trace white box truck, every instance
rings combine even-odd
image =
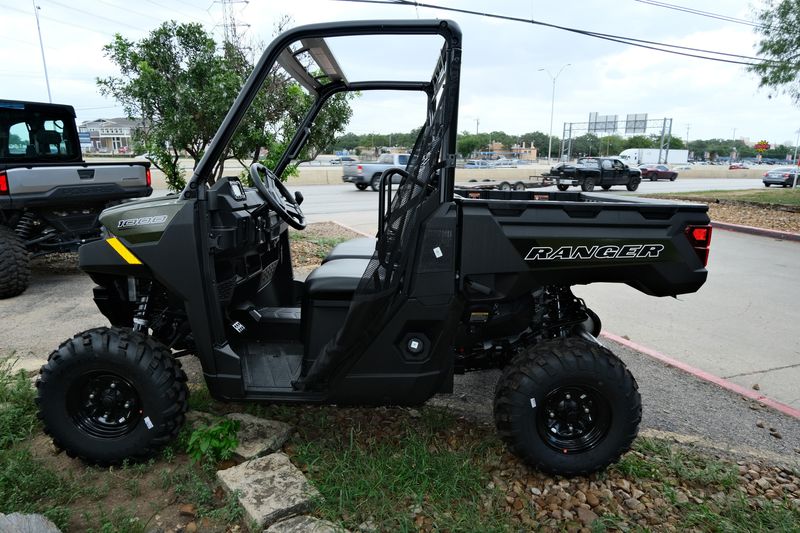
[[[637,166],[649,164],[659,164],[663,163],[670,164],[686,164],[688,161],[688,150],[682,149],[670,149],[669,151],[647,148],[633,148],[623,150],[618,156],[630,166]]]

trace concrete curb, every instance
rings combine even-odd
[[[768,237],[783,240],[787,240],[796,242],[800,242],[800,234],[775,230],[735,224],[716,221],[712,221],[712,227],[715,229],[720,229],[742,233]]]
[[[699,379],[715,384],[720,387],[763,404],[791,417],[800,420],[800,410],[767,397],[755,391],[741,386],[680,361],[679,361],[652,349],[631,341],[623,337],[607,332],[602,332],[601,336],[643,354],[658,360],[668,365],[683,371]]]

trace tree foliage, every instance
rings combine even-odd
[[[761,62],[747,68],[748,70],[758,75],[760,86],[770,88],[788,94],[796,104],[800,104],[800,3],[796,0],[765,0],[760,8],[756,10],[755,17],[758,24],[754,30],[760,37],[756,48]]]
[[[219,46],[200,24],[181,24],[169,20],[136,43],[117,34],[112,42],[104,47],[105,54],[119,67],[120,75],[97,80],[101,92],[119,100],[129,117],[141,117],[144,126],[133,137],[138,149],[148,153],[156,166],[164,172],[170,189],[179,190],[186,183],[178,161],[182,154],[187,154],[197,166],[254,65],[252,57],[246,50],[226,42]],[[227,150],[215,164],[209,183],[222,176],[226,160],[235,159],[244,166],[260,160],[273,167],[310,105],[313,96],[305,92],[281,70],[275,68],[271,72]],[[336,135],[342,132],[352,113],[348,102],[353,94],[340,94],[330,99],[318,116],[300,159],[311,159],[331,145]]]

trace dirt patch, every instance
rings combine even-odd
[[[336,244],[350,239],[364,237],[359,233],[333,222],[322,222],[308,225],[304,231],[291,230],[290,235],[292,262],[294,269],[308,270],[318,265]]]
[[[767,207],[760,207],[721,202],[709,204],[709,214],[713,222],[717,221],[795,233],[800,233],[800,212],[793,212]]]
[[[56,274],[81,274],[82,272],[78,267],[78,255],[75,251],[70,253],[56,253],[38,257],[32,260],[31,265],[32,271],[41,273]]]

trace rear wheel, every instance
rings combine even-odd
[[[678,176],[672,176],[671,178],[670,176],[670,181],[675,181],[677,177]]]
[[[770,187],[772,185],[769,183],[764,183],[765,188],[766,187]]]
[[[515,357],[507,367],[497,385],[494,404],[495,422],[500,435],[514,453],[533,467],[545,472],[567,476],[587,474],[604,468],[615,461],[629,449],[637,433],[641,417],[641,400],[636,382],[623,363],[606,348],[583,339],[565,338],[540,343]]]
[[[68,455],[91,463],[116,464],[126,459],[143,459],[151,456],[177,436],[185,419],[188,393],[185,374],[165,346],[144,335],[119,328],[96,328],[79,334],[64,343],[50,355],[48,363],[42,369],[37,383],[39,416],[43,423],[45,432],[51,436],[55,445],[65,450]]]
[[[594,178],[590,177],[586,177],[588,178],[585,178],[581,185],[581,189],[586,192],[591,192],[594,188],[595,182]]]
[[[366,190],[369,185],[364,183],[356,183],[355,185],[358,190],[362,191]]]
[[[561,184],[557,184],[557,189],[560,191],[567,191],[569,187],[569,185]]]
[[[381,174],[379,173],[373,176],[370,182],[370,187],[371,187],[373,191],[379,191],[380,187],[380,182]]]
[[[657,181],[658,178],[656,176],[652,175],[649,178],[650,181],[652,182]]]
[[[0,224],[0,299],[9,298],[23,293],[27,288],[30,282],[31,271],[30,266],[30,255],[23,242],[12,229]]]
[[[499,184],[498,189],[504,191],[508,191],[512,190],[512,188],[511,184],[505,181],[504,181]]]
[[[636,191],[640,185],[641,179],[637,177],[635,178],[631,178],[626,187],[628,191]]]
[[[520,181],[519,181],[515,183],[513,187],[515,191],[524,191],[526,188],[524,183]]]

